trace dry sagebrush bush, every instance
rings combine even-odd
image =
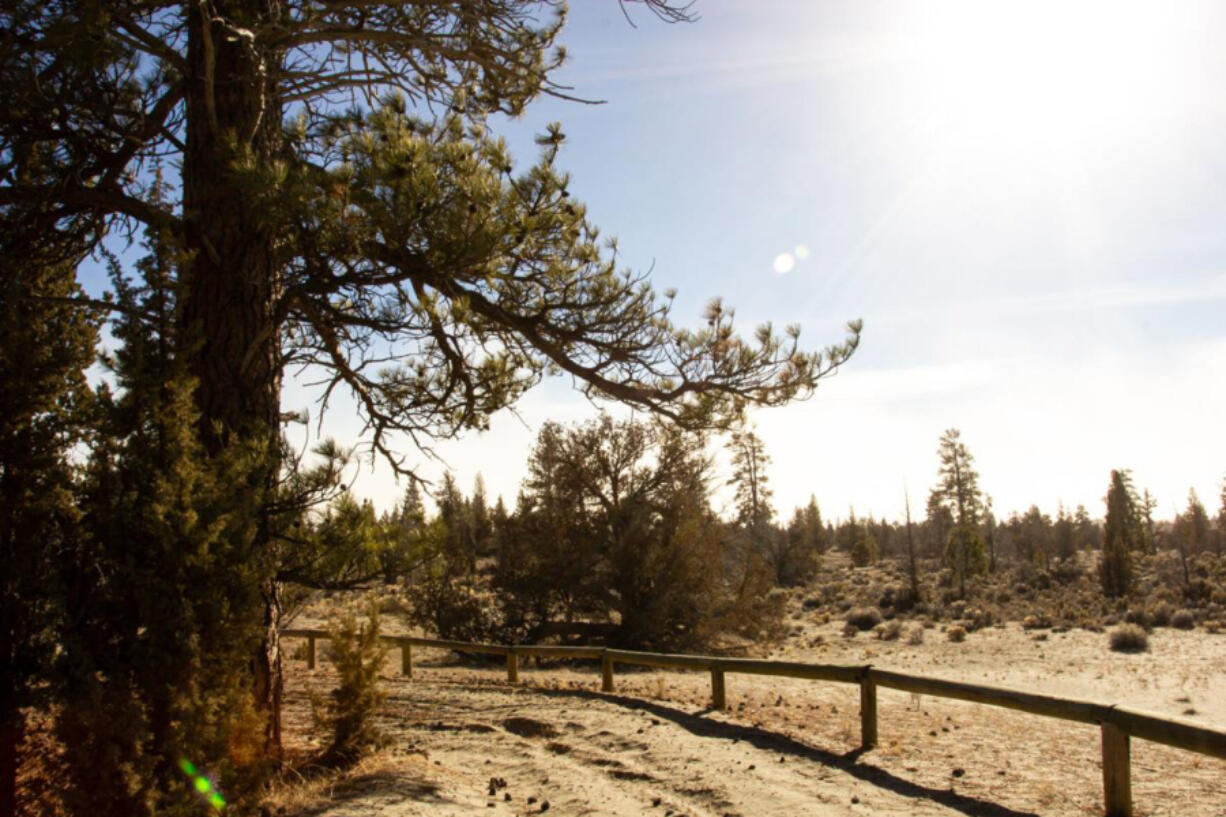
[[[1173,628],[1185,630],[1191,630],[1195,625],[1195,617],[1191,610],[1181,609],[1171,616],[1170,624]]]
[[[924,640],[924,626],[920,625],[916,625],[909,630],[907,638],[907,643],[914,646],[922,644]]]
[[[1109,636],[1110,649],[1119,652],[1142,652],[1148,650],[1148,639],[1145,630],[1138,625],[1126,623],[1112,630]]]
[[[953,625],[947,629],[947,636],[948,640],[955,643],[959,643],[964,641],[968,632],[962,625]]]
[[[845,618],[846,622],[860,630],[870,630],[882,622],[882,613],[875,607],[856,607],[848,611]]]

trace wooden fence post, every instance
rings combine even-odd
[[[518,683],[518,656],[514,648],[510,648],[506,655],[508,683]]]
[[[1104,788],[1104,804],[1107,817],[1132,817],[1132,809],[1130,771],[1130,735],[1116,724],[1105,721],[1101,724],[1102,738],[1102,764]]]
[[[717,666],[713,666],[711,670],[712,696],[712,708],[717,711],[723,711],[726,707],[726,694],[725,675],[723,669]]]
[[[869,668],[866,668],[860,681],[861,715],[861,749],[867,751],[876,746],[878,741],[876,684],[871,677]]]
[[[602,655],[601,661],[602,675],[602,692],[614,692],[614,663],[607,653]]]
[[[316,666],[316,639],[314,635],[308,636],[307,653],[307,659],[308,669],[314,670]]]
[[[412,644],[407,640],[400,641],[401,655],[401,674],[411,679],[412,675]]]

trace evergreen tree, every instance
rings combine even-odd
[[[1100,576],[1105,594],[1110,597],[1124,596],[1130,591],[1133,579],[1132,553],[1140,548],[1144,538],[1139,504],[1131,482],[1130,472],[1121,469],[1112,471],[1111,482],[1106,498],[1107,512],[1102,555],[1100,563]]]
[[[57,631],[63,624],[65,596],[61,563],[80,535],[75,498],[75,473],[67,458],[74,447],[83,442],[90,423],[90,401],[84,373],[92,360],[98,324],[90,315],[59,300],[79,296],[70,267],[30,268],[22,278],[10,281],[4,271],[0,289],[0,555],[0,709],[0,816],[16,813],[16,774],[27,709],[49,709],[49,692],[56,686],[53,665]]]
[[[1194,555],[1209,549],[1211,536],[1211,523],[1204,507],[1194,490],[1189,490],[1187,506],[1182,518],[1183,523],[1182,530],[1186,541],[1189,554]]]
[[[735,486],[735,498],[737,509],[737,521],[755,536],[762,535],[775,514],[770,502],[772,492],[768,486],[769,480],[766,470],[771,460],[762,441],[753,429],[743,428],[732,434],[728,447],[732,455],[732,476],[728,484]]]
[[[162,478],[148,477],[137,491],[201,481],[192,530],[177,533],[210,552],[227,536],[227,557],[203,559],[199,583],[236,593],[232,615],[248,615],[251,628],[232,629],[230,644],[249,653],[249,691],[266,737],[265,757],[276,759],[279,742],[280,497],[285,465],[281,434],[281,378],[288,361],[317,367],[332,388],[349,389],[368,432],[363,443],[405,471],[395,447],[403,435],[425,444],[479,427],[554,369],[572,374],[590,393],[631,404],[693,428],[724,427],[750,403],[777,405],[809,392],[855,350],[861,325],[852,323],[847,340],[820,353],[803,353],[792,330],[782,337],[765,327],[748,343],[733,333],[731,311],[713,301],[701,331],[678,330],[643,276],[622,275],[555,162],[564,136],[557,126],[541,137],[541,160],[521,174],[489,128],[496,114],[517,114],[542,93],[566,96],[550,78],[565,56],[555,45],[564,18],[542,20],[536,2],[406,4],[395,2],[280,3],[264,0],[70,2],[66,0],[15,0],[6,7],[5,28],[10,47],[0,52],[5,107],[0,113],[0,201],[5,267],[94,250],[108,230],[141,225],[174,241],[177,255],[158,296],[173,302],[162,371],[133,362],[125,389],[144,377],[164,382],[122,395],[115,407],[143,415],[147,426],[187,423],[194,437],[149,453]],[[178,199],[147,196],[149,163],[160,157],[176,164],[182,185]],[[111,452],[122,471],[146,455],[126,437]],[[230,679],[200,675],[203,697],[230,695]],[[114,583],[136,586],[150,575],[116,561]],[[92,767],[116,779],[130,775],[103,755]],[[645,1],[666,18],[685,15],[662,0]],[[191,604],[163,613],[191,616]],[[122,343],[143,349],[131,331]],[[172,791],[163,775],[158,798]]]
[[[1157,507],[1157,503],[1147,489],[1143,492],[1142,501],[1142,508],[1145,526],[1144,553],[1153,554],[1157,551],[1157,540],[1153,512]],[[1226,512],[1226,488],[1224,488],[1223,499],[1223,511]]]
[[[72,813],[141,815],[199,813],[199,798],[178,766],[183,758],[200,765],[228,796],[251,792],[268,764],[266,747],[278,739],[253,709],[250,647],[269,624],[262,614],[279,600],[264,597],[259,576],[276,570],[258,541],[258,499],[233,487],[246,481],[262,451],[233,447],[225,457],[208,458],[195,433],[194,381],[176,351],[178,301],[169,282],[180,253],[166,233],[151,234],[136,282],[114,281],[121,318],[112,328],[119,349],[109,362],[117,392],[101,388],[99,425],[82,489],[83,543],[64,560],[71,590],[60,635],[64,681],[56,727],[72,774],[62,795]],[[274,642],[268,664],[279,661]]]
[[[876,562],[878,555],[877,542],[870,530],[863,524],[856,521],[853,510],[850,515],[849,528],[850,544],[849,548],[852,564],[857,567],[864,567]]]
[[[1078,537],[1073,520],[1067,513],[1062,503],[1058,507],[1058,511],[1053,530],[1054,548],[1056,556],[1060,559],[1068,560],[1075,558],[1078,551]]]
[[[947,429],[940,439],[938,451],[940,462],[937,485],[932,492],[932,501],[949,512],[954,522],[954,529],[949,535],[946,548],[946,558],[958,579],[960,596],[965,597],[966,576],[984,572],[988,568],[983,539],[977,530],[983,508],[983,500],[978,484],[978,475],[973,466],[974,459],[963,442],[958,429]]]
[[[995,573],[997,568],[996,537],[997,521],[993,509],[993,501],[991,496],[987,496],[984,507],[983,518],[983,536],[988,554],[988,569],[989,573]]]
[[[954,518],[950,511],[942,502],[941,495],[934,489],[929,494],[926,506],[926,514],[924,527],[926,552],[928,557],[943,557],[945,545],[948,540],[949,534],[954,525]]]

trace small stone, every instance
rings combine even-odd
[[[652,807],[658,807],[661,803],[663,798],[659,797],[652,797]]]
[[[854,804],[858,804],[860,801],[858,797],[859,796],[853,796],[851,799],[851,803]]]
[[[964,776],[965,770],[961,768],[954,768],[952,771],[952,775],[957,778]]]
[[[748,770],[752,771],[753,770],[756,768],[756,764],[750,764],[752,765],[748,766]]]
[[[540,808],[540,812],[545,812],[549,810],[550,804],[548,800],[546,800],[541,803]]]
[[[534,796],[529,796],[527,799],[527,804],[531,805],[536,803],[538,799]]]

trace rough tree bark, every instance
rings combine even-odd
[[[278,67],[275,54],[260,53],[244,28],[276,20],[282,12],[278,0],[212,0],[218,17],[206,19],[207,4],[188,4],[186,151],[183,163],[183,201],[187,257],[183,278],[181,321],[192,373],[198,381],[195,395],[201,436],[207,453],[216,457],[233,445],[250,446],[260,455],[244,488],[262,507],[276,480],[280,403],[279,331],[273,316],[279,276],[276,220],[240,176],[239,162],[267,165],[278,153],[282,112],[273,84]],[[267,718],[266,742],[274,755],[279,753],[280,652],[277,640],[279,593],[270,568],[261,588],[264,600],[264,638],[252,657],[253,685],[257,707]],[[261,515],[252,546],[259,563],[271,565],[272,534],[267,517]]]

